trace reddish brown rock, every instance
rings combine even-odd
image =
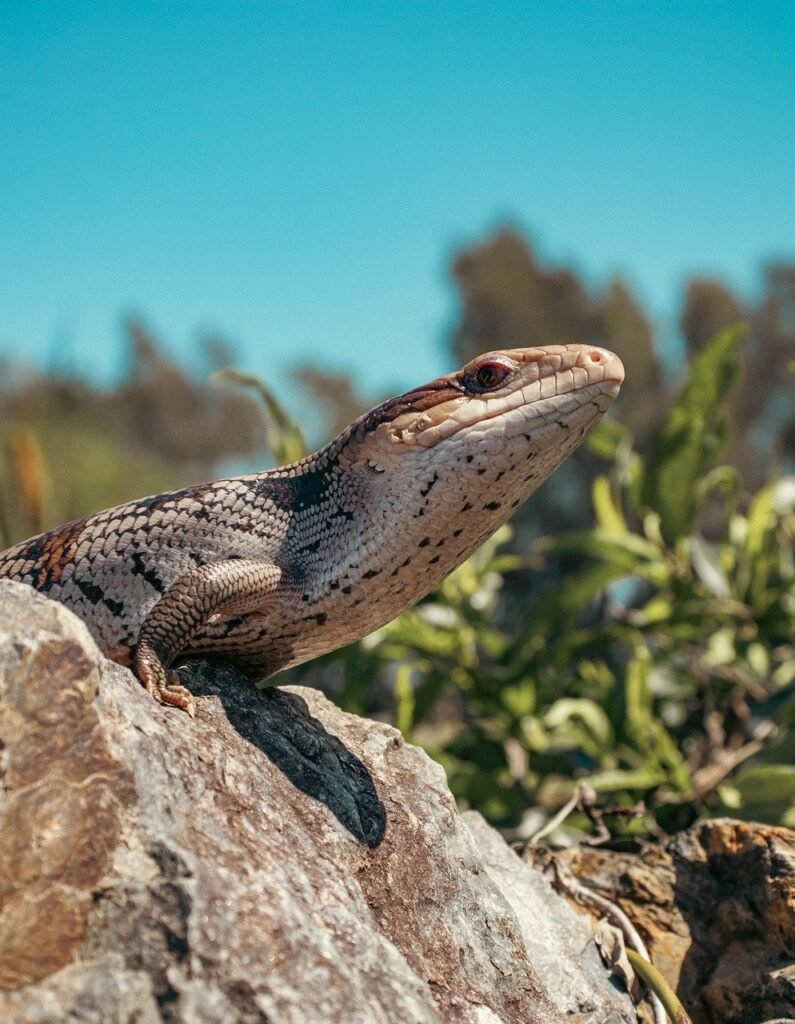
[[[647,943],[651,957],[675,989],[696,1024],[761,1024],[766,1021],[795,1019],[795,831],[731,820],[708,821],[669,839],[662,848],[649,846],[638,854],[583,848],[560,853],[581,881],[618,904],[633,921]]]
[[[120,837],[125,807],[133,798],[130,776],[111,752],[94,705],[100,673],[77,638],[44,633],[36,643],[3,646],[0,691],[0,748],[3,752],[3,795],[0,804],[0,989],[15,988],[47,976],[73,959],[83,936],[94,890],[105,871]]]

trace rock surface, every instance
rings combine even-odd
[[[637,926],[647,944],[651,958],[677,992],[695,1024],[753,1024],[795,1020],[795,831],[731,820],[707,821],[670,838],[662,847],[648,846],[638,854],[583,848],[566,850],[559,854],[584,884],[617,903]]]
[[[475,814],[458,815],[441,769],[389,727],[342,713],[315,691],[294,688],[260,693],[228,667],[192,664],[188,684],[199,697],[196,719],[156,706],[127,671],[102,659],[82,624],[64,608],[18,584],[0,582],[0,1018],[4,1023],[189,1024],[289,1024],[293,1022],[517,1024],[618,1024],[637,1020],[631,1005],[601,966],[588,925]]]

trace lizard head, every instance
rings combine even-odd
[[[443,449],[457,460],[462,454],[524,448],[540,457],[547,451],[561,454],[554,462],[556,466],[601,418],[617,394],[625,374],[620,358],[611,352],[593,346],[567,345],[490,352],[476,358],[457,371],[381,404],[354,425],[354,435],[360,446],[359,457],[368,453],[375,463],[435,449],[439,460]]]
[[[398,609],[431,589],[510,516],[578,445],[602,417],[618,393],[625,374],[621,361],[614,353],[592,346],[564,345],[490,352],[473,360],[458,371],[385,402],[356,421],[324,451],[349,473],[349,485],[366,495],[372,528],[355,530],[353,556],[357,567],[377,572],[406,549],[405,566],[411,565],[411,573],[398,574],[388,589]],[[382,529],[384,523],[398,523],[401,528]],[[392,607],[384,596],[384,610]]]

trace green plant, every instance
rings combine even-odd
[[[795,749],[787,727],[795,717],[795,560],[795,479],[772,480],[751,498],[744,498],[736,472],[718,463],[726,441],[729,392],[738,377],[742,329],[723,331],[693,359],[687,385],[667,413],[654,456],[646,466],[633,450],[629,433],[615,421],[606,422],[592,438],[591,447],[610,462],[609,472],[596,478],[593,488],[594,528],[541,540],[534,555],[565,557],[571,568],[532,602],[527,614],[508,631],[496,628],[493,613],[503,578],[519,561],[500,552],[509,532],[503,529],[423,603],[325,665],[335,674],[340,701],[351,709],[367,712],[375,693],[391,690],[395,720],[408,737],[424,746],[446,767],[455,796],[500,825],[515,825],[531,806],[554,812],[584,777],[603,798],[621,805],[645,801],[646,815],[619,827],[636,831],[679,828],[702,814],[725,811],[795,825]]]

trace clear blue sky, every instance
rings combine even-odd
[[[120,367],[120,317],[139,311],[173,351],[187,357],[201,329],[216,329],[238,345],[240,367],[270,376],[298,359],[314,358],[331,367],[353,367],[365,388],[411,385],[448,367],[443,339],[456,309],[447,270],[450,253],[508,219],[527,230],[550,260],[571,261],[596,284],[617,272],[628,275],[661,324],[675,312],[683,279],[691,271],[716,273],[747,293],[756,287],[762,259],[795,256],[795,2],[482,2],[166,2],[0,2],[0,350],[45,362],[59,346],[72,366],[107,378]]]

